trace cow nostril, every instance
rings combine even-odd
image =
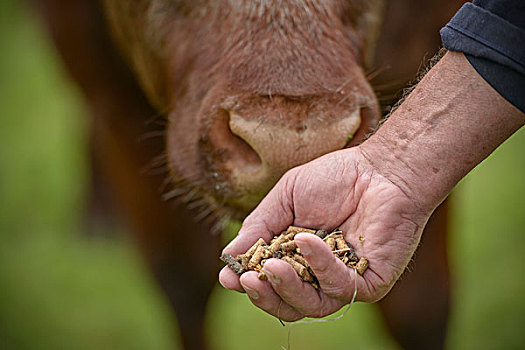
[[[211,136],[214,146],[227,154],[227,159],[224,161],[231,166],[228,167],[246,170],[254,169],[255,170],[260,168],[262,161],[258,154],[244,139],[232,132],[230,125],[230,113],[223,109],[218,112],[217,118],[212,126]]]
[[[215,153],[216,165],[227,172],[231,187],[239,196],[235,199],[235,203],[247,208],[253,208],[262,197],[287,170],[330,152],[341,149],[350,142],[349,135],[359,136],[357,132],[361,123],[361,109],[358,108],[345,112],[329,121],[309,116],[299,119],[291,111],[288,118],[272,118],[270,113],[265,114],[263,118],[257,118],[247,116],[225,110],[218,111],[214,116],[209,135],[210,144],[213,148],[211,152]],[[305,127],[298,128],[298,124]]]

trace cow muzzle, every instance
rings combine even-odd
[[[209,130],[209,139],[213,153],[217,155],[213,160],[214,171],[218,171],[226,175],[231,196],[227,200],[228,204],[247,210],[252,210],[283,174],[288,170],[330,152],[344,148],[356,133],[362,123],[361,108],[339,110],[336,115],[313,115],[309,113],[308,117],[300,115],[290,115],[281,110],[267,111],[258,118],[235,111],[221,110]]]

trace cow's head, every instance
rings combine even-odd
[[[281,175],[289,169],[324,154],[359,142],[377,122],[379,115],[377,101],[363,71],[366,60],[370,59],[374,40],[378,30],[381,1],[359,0],[216,0],[105,0],[105,6],[114,36],[130,62],[144,91],[154,106],[167,116],[166,145],[168,162],[174,177],[180,177],[203,192],[209,203],[226,207],[240,217],[253,209]]]

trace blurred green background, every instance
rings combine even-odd
[[[88,121],[81,96],[65,74],[53,49],[35,17],[17,0],[1,0],[0,5],[0,341],[0,349],[171,349],[179,346],[174,320],[161,293],[139,260],[137,253],[123,234],[106,237],[81,235],[81,220],[88,179],[88,170],[86,125]],[[450,253],[453,282],[453,305],[447,345],[449,349],[516,349],[525,347],[525,266],[523,262],[525,218],[525,135],[523,129],[510,139],[465,179],[455,191],[451,228]],[[209,339],[214,349],[280,349],[280,345],[287,345],[288,329],[282,328],[277,321],[252,307],[245,296],[227,292],[217,286],[210,304],[208,319]],[[356,304],[343,320],[316,325],[302,325],[291,329],[291,349],[349,348],[362,349],[396,349],[395,345],[389,337],[374,305]]]

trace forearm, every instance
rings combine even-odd
[[[376,166],[379,172],[416,200],[421,208],[425,210],[435,208],[448,194],[459,180],[463,177],[525,123],[525,115],[500,96],[472,67],[462,54],[448,52],[443,58],[421,81],[416,88],[376,133],[360,147],[365,157]]]

